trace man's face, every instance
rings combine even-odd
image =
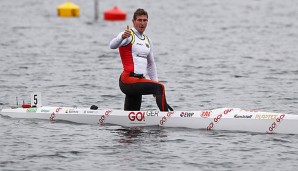
[[[135,21],[133,18],[132,22],[133,20],[133,24],[137,31],[141,34],[143,34],[143,33],[145,30],[147,25],[148,19],[146,15],[140,15],[139,17],[138,15]]]

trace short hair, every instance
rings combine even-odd
[[[147,16],[148,19],[148,15],[147,11],[143,10],[145,9],[138,8],[134,13],[133,18],[135,21],[138,15],[139,16],[143,15]]]

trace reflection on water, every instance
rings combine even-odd
[[[162,142],[162,138],[167,137],[166,133],[163,128],[159,127],[145,127],[147,128],[141,127],[131,127],[129,128],[125,128],[117,129],[116,132],[118,134],[120,139],[117,141],[120,143],[129,144],[138,143],[138,141],[142,141],[147,138],[151,140],[152,139],[158,139]]]

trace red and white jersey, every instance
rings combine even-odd
[[[150,40],[145,34],[141,35],[135,28],[131,28],[131,35],[129,38],[123,39],[122,40],[122,36],[123,32],[119,33],[117,37],[113,39],[110,43],[110,48],[113,49],[119,48],[119,51],[123,66],[124,70],[125,71],[129,72],[133,72],[137,74],[142,74],[146,75],[148,74],[151,80],[153,80],[158,81],[156,69],[156,65],[154,60],[154,56],[152,50],[152,44]]]

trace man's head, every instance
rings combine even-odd
[[[139,33],[142,34],[145,30],[147,26],[148,18],[148,13],[143,9],[139,9],[141,8],[137,9],[134,13],[132,21],[134,26]]]

